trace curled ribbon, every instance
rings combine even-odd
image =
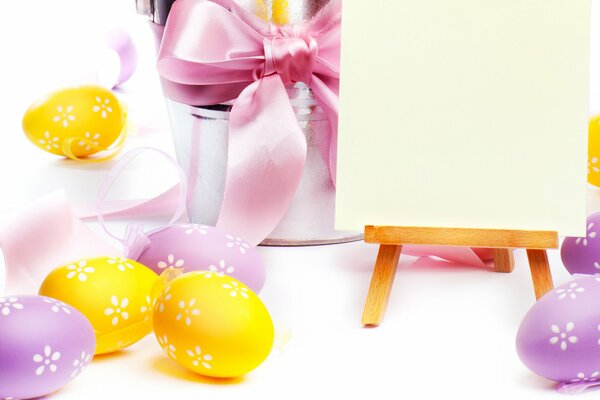
[[[120,105],[123,110],[123,117],[124,121],[123,126],[116,141],[108,147],[103,147],[98,145],[92,140],[88,138],[78,137],[72,137],[64,140],[62,144],[62,150],[64,155],[70,159],[77,161],[89,163],[95,163],[107,161],[115,157],[124,147],[129,131],[129,125],[125,103]],[[77,156],[73,150],[74,146],[83,142],[93,150],[94,150],[94,154],[90,156],[82,157]]]
[[[143,147],[132,150],[124,155],[110,171],[103,182],[97,196],[96,207],[98,221],[105,232],[111,237],[115,239],[123,245],[123,249],[124,257],[137,260],[140,255],[147,247],[150,243],[149,235],[157,232],[165,228],[163,227],[146,232],[142,224],[136,223],[127,224],[124,239],[110,232],[105,222],[104,212],[106,200],[110,189],[118,177],[132,161],[144,153],[149,152],[154,152],[161,156],[171,164],[177,172],[179,177],[178,194],[178,204],[176,209],[167,226],[174,224],[185,214],[186,184],[185,176],[182,170],[175,160],[162,151],[154,148],[147,148]]]
[[[160,47],[157,64],[165,95],[174,101],[196,106],[216,104],[234,99],[230,116],[228,162],[223,200],[217,226],[240,235],[253,244],[258,244],[272,232],[288,209],[302,176],[307,148],[306,140],[297,120],[286,90],[286,85],[302,82],[310,87],[316,99],[330,122],[331,130],[329,141],[320,140],[323,144],[322,153],[326,156],[334,183],[336,159],[341,1],[334,0],[306,24],[281,27],[267,23],[230,0],[177,0],[171,9]]]

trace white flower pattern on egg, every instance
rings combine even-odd
[[[67,279],[71,279],[76,276],[81,282],[85,282],[87,279],[87,275],[96,272],[94,267],[87,266],[87,261],[82,260],[74,264],[70,264],[65,268],[69,271],[67,274]]]
[[[120,317],[123,320],[129,320],[129,313],[125,310],[129,304],[129,298],[123,298],[120,302],[117,296],[111,296],[111,303],[112,307],[105,308],[104,314],[109,317],[112,316],[111,322],[113,326],[118,325]]]
[[[129,260],[119,257],[112,257],[107,260],[107,263],[112,265],[116,265],[119,270],[123,272],[124,272],[128,269],[133,270],[134,266],[129,262]]]
[[[190,326],[192,321],[191,318],[200,314],[200,310],[196,308],[193,308],[196,302],[196,298],[192,298],[187,304],[183,299],[178,303],[178,307],[182,310],[176,315],[176,321],[184,320],[186,325]]]
[[[190,235],[196,232],[201,234],[205,236],[208,232],[205,226],[197,224],[183,224],[181,228],[185,229],[185,233],[186,235]]]
[[[597,381],[600,377],[600,371],[595,371],[588,376],[584,373],[583,372],[579,372],[576,376],[578,377],[576,378],[571,380],[572,383],[581,382],[593,382]]]
[[[81,374],[89,364],[90,361],[92,356],[84,351],[82,351],[80,356],[79,358],[74,360],[72,364],[73,365],[74,369],[71,374],[71,378],[73,378]]]
[[[578,283],[576,282],[572,282],[567,289],[561,288],[556,290],[557,295],[559,293],[558,300],[562,300],[568,297],[572,299],[576,299],[578,293],[582,293],[586,290],[582,287],[578,287]]]
[[[573,332],[574,326],[574,322],[568,322],[565,326],[565,330],[563,331],[555,324],[551,325],[550,331],[554,334],[549,340],[549,344],[554,345],[560,342],[560,349],[565,352],[568,348],[568,343],[575,344],[578,342],[578,337],[568,333]]]
[[[194,350],[187,350],[186,352],[189,356],[193,358],[192,364],[196,367],[202,365],[205,369],[210,369],[213,367],[209,364],[213,359],[212,355],[207,354],[203,354],[200,346],[196,346]]]
[[[226,245],[228,248],[232,248],[237,247],[242,254],[246,254],[247,249],[249,249],[250,245],[245,242],[239,237],[235,237],[230,235],[226,235],[226,238],[229,240]]]
[[[588,169],[588,175],[592,173],[596,173],[600,172],[600,169],[597,165],[599,160],[598,157],[594,156],[589,160],[587,165]]]
[[[67,314],[71,314],[71,309],[64,303],[55,299],[45,298],[43,301],[51,306],[51,310],[56,313],[58,313],[62,311]]]
[[[212,265],[209,266],[209,273],[213,273],[217,276],[222,277],[226,274],[232,274],[235,270],[236,269],[232,266],[227,266],[227,263],[223,259],[219,261],[218,266]]]
[[[69,126],[69,122],[75,121],[76,119],[74,115],[72,113],[74,109],[73,105],[68,105],[66,108],[61,105],[60,105],[56,107],[59,114],[53,117],[53,121],[56,122],[61,122],[62,120],[62,126],[66,128],[67,127]]]
[[[106,98],[107,99],[103,99],[98,96],[97,95],[96,100],[98,104],[93,106],[92,110],[94,111],[92,112],[100,112],[102,119],[106,119],[108,115],[108,113],[112,113],[112,107],[110,107],[110,99]]]
[[[43,146],[47,150],[58,149],[60,148],[59,143],[60,139],[57,137],[52,137],[48,131],[44,131],[44,138],[38,140],[38,143]]]
[[[101,134],[96,132],[93,136],[90,132],[86,132],[83,138],[78,143],[79,146],[84,148],[84,150],[88,151],[94,148],[98,148],[100,145],[99,139],[101,138]]]
[[[35,375],[40,376],[47,370],[52,373],[57,371],[58,367],[56,362],[60,359],[61,353],[57,351],[52,351],[51,346],[47,345],[43,349],[43,354],[36,354],[33,356],[33,360],[36,364],[40,364],[35,371]]]
[[[19,301],[17,297],[10,297],[8,298],[0,297],[0,315],[5,316],[9,316],[11,312],[11,310],[21,310],[25,307],[23,305],[19,303]]]
[[[176,348],[173,344],[169,343],[168,337],[166,334],[157,337],[159,343],[164,352],[174,359],[177,359],[176,353],[177,349]]]
[[[242,298],[248,299],[249,297],[248,291],[249,292],[248,288],[241,286],[235,281],[231,281],[230,284],[223,284],[222,287],[228,290],[230,290],[230,295],[231,297],[235,297],[239,294]]]
[[[142,305],[140,308],[140,313],[144,315],[144,321],[145,321],[149,320],[151,316],[150,312],[149,312],[152,307],[152,301],[150,296],[146,295],[145,300],[146,304]]]
[[[157,263],[158,268],[162,269],[173,268],[180,268],[184,266],[185,262],[183,259],[178,259],[176,260],[174,255],[173,254],[169,254],[167,258],[167,261],[161,261]]]
[[[597,234],[597,232],[591,230],[593,229],[595,224],[592,221],[587,227],[587,234],[585,238],[579,237],[577,238],[575,242],[577,245],[581,243],[584,245],[582,246],[587,246],[590,240],[595,238]]]
[[[216,278],[224,278],[225,276],[225,274],[220,272],[210,271],[193,271],[195,272],[191,272],[195,275],[200,275],[208,279],[215,277]]]
[[[161,299],[159,305],[159,312],[164,312],[165,308],[165,302],[170,301],[172,298],[172,294],[168,292],[170,292],[171,286],[168,286],[161,296]]]

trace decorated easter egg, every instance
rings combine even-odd
[[[591,119],[589,124],[588,147],[588,182],[593,185],[600,187],[600,115]]]
[[[270,353],[273,344],[274,334],[273,324],[267,309],[258,297],[241,282],[227,275],[214,272],[190,272],[172,280],[157,300],[154,309],[154,330],[159,343],[167,355],[183,366],[196,373],[213,377],[235,377],[243,375],[260,365]]]
[[[84,370],[91,361],[95,346],[95,336],[91,325],[84,315],[72,307],[55,299],[39,296],[9,296],[0,298],[0,399],[28,399],[47,395],[63,387]]]
[[[69,88],[57,91],[38,100],[28,108],[23,118],[22,124],[24,132],[30,141],[38,147],[53,154],[72,157],[85,157],[107,149],[120,138],[124,129],[126,117],[124,108],[112,92],[102,87],[92,85]]]
[[[561,248],[561,258],[564,265],[571,274],[579,273],[580,274],[595,274],[600,273],[600,213],[595,213],[587,218],[587,228],[586,237],[568,237],[564,239]]]
[[[99,257],[74,262],[58,267],[47,276],[40,289],[39,294],[56,298],[78,309],[90,320],[96,334],[96,354],[108,353],[122,349],[138,341],[151,332],[152,328],[151,316],[152,300],[151,294],[152,288],[158,277],[153,271],[134,261],[115,257]]]
[[[237,236],[228,234],[215,227],[195,224],[177,224],[168,226],[149,235],[150,243],[138,258],[139,262],[149,267],[158,274],[170,267],[183,268],[185,272],[204,270],[231,276],[242,282],[256,293],[260,292],[264,284],[265,278],[265,268],[256,249]]]
[[[600,277],[589,276],[566,283],[543,296],[528,312],[522,322],[518,331],[516,342],[518,355],[524,364],[535,373],[548,379],[566,384],[579,384],[600,378]]]

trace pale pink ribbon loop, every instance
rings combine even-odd
[[[166,153],[158,149],[146,147],[142,147],[130,151],[122,156],[115,166],[108,173],[100,188],[97,198],[96,207],[98,220],[105,233],[119,242],[123,245],[123,249],[124,257],[136,260],[150,243],[149,235],[165,228],[163,227],[146,232],[142,224],[138,223],[131,223],[127,225],[124,238],[119,237],[111,232],[106,225],[104,215],[104,208],[108,194],[115,181],[128,165],[138,157],[144,153],[149,152],[154,152],[161,156],[171,164],[177,172],[180,181],[178,187],[179,195],[179,199],[177,207],[167,226],[171,225],[179,220],[185,213],[186,206],[185,202],[187,189],[185,175],[178,163]]]
[[[332,177],[335,177],[339,72],[339,57],[341,1],[334,0],[307,24],[280,27],[264,22],[231,0],[179,0],[173,5],[164,31],[157,63],[165,95],[175,101],[196,106],[216,104],[235,99],[230,116],[228,163],[223,202],[217,226],[239,235],[252,244],[258,244],[272,232],[288,209],[301,178],[306,156],[306,141],[284,86],[302,81],[310,87],[329,120],[331,127],[329,142],[323,141],[325,148],[320,150],[327,155]]]

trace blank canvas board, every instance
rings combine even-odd
[[[546,230],[557,230],[561,235],[585,236],[586,200],[590,0],[352,0],[343,2],[340,103],[337,184],[336,225],[337,229],[361,229],[366,225],[379,225]]]

